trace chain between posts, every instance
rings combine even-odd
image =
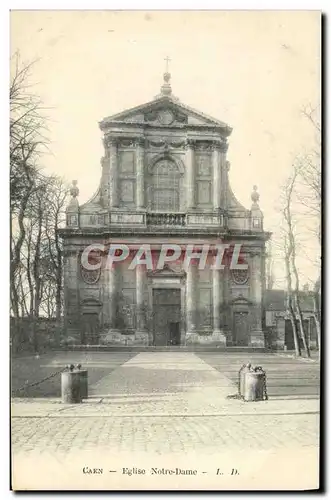
[[[28,388],[36,386],[60,374],[69,369],[69,367],[66,367],[62,369],[57,371],[50,375],[44,378],[39,381],[28,384],[25,384],[19,388],[13,391],[14,393],[14,394]]]
[[[266,379],[266,374],[264,371],[263,385],[264,383],[263,388],[263,392],[264,400],[268,400],[267,388]]]
[[[264,400],[268,400],[267,388],[266,379],[266,373],[261,366],[256,366],[254,369],[254,371],[258,371],[263,372],[263,398]]]

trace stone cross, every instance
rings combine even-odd
[[[164,59],[166,62],[166,72],[168,72],[169,66],[168,68],[169,63],[171,60],[168,56]]]

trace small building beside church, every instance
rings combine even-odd
[[[265,321],[266,347],[273,350],[280,350],[291,351],[295,349],[292,325],[286,304],[287,300],[287,291],[274,289],[275,290],[266,290],[264,299]],[[318,338],[314,316],[314,303],[312,295],[308,290],[303,290],[299,292],[299,297],[303,321],[303,326],[305,331],[308,344],[311,350],[315,350],[319,348],[318,343]],[[304,339],[300,338],[300,346],[304,350],[303,340]],[[299,319],[296,314],[297,324]]]
[[[230,164],[227,160],[228,140],[232,130],[226,123],[211,117],[184,104],[171,93],[170,74],[166,71],[160,94],[149,102],[105,118],[99,124],[103,135],[104,155],[101,160],[101,176],[99,188],[89,202],[79,205],[79,191],[75,180],[71,190],[71,200],[67,210],[66,227],[60,231],[63,238],[65,317],[65,329],[69,339],[75,344],[134,345],[190,345],[245,346],[264,347],[265,243],[271,235],[263,228],[263,215],[259,206],[259,195],[255,185],[251,194],[252,204],[249,209],[240,204],[231,189],[229,178]],[[224,265],[224,269],[213,269],[210,264],[201,269],[194,260],[186,270],[181,257],[158,268],[149,269],[141,264],[133,270],[128,265],[141,245],[150,245],[155,260],[159,256],[162,245],[180,245],[183,250],[190,245],[199,253],[207,243],[211,248],[206,262],[212,262],[215,257],[213,250],[220,243],[230,246],[241,245],[240,258],[246,269],[230,269],[230,265]],[[98,254],[103,266],[95,270],[86,269],[82,264],[81,255],[89,245],[101,244],[106,248],[116,243],[130,247],[128,259],[106,269],[107,252]],[[225,262],[229,263],[229,255],[225,254]]]

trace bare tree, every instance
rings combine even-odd
[[[17,282],[17,274],[20,266],[22,246],[26,235],[24,220],[28,207],[29,200],[35,188],[40,156],[47,146],[47,140],[45,136],[46,120],[42,113],[43,109],[42,103],[39,97],[29,92],[29,85],[28,81],[33,64],[22,64],[17,53],[12,60],[12,72],[10,86],[10,187],[11,194],[10,199],[10,218],[11,240],[10,252],[11,262],[10,270],[11,286],[11,307],[15,317],[19,317],[19,302]]]
[[[298,332],[295,313],[293,303],[292,277],[291,270],[291,254],[292,250],[289,241],[288,237],[285,233],[284,238],[284,255],[286,274],[287,291],[286,296],[286,306],[290,319],[292,328],[295,351],[297,356],[301,356],[301,349]]]
[[[321,217],[322,195],[321,157],[321,130],[320,107],[312,107],[311,105],[306,107],[302,110],[303,115],[310,122],[314,134],[315,146],[309,154],[304,157],[301,164],[300,173],[301,181],[308,189],[309,195],[302,199],[301,197],[301,202],[315,218],[316,222],[314,232],[318,242],[319,248],[321,248]],[[314,317],[318,341],[319,351],[321,348],[321,306],[320,302],[321,284],[321,257],[320,254],[317,262],[318,270],[318,275],[313,285]]]
[[[310,353],[309,344],[306,332],[304,328],[302,310],[300,302],[300,285],[299,276],[296,259],[297,257],[297,238],[293,216],[293,200],[295,192],[295,188],[299,173],[299,169],[296,163],[293,166],[293,171],[283,187],[282,198],[283,207],[282,210],[283,219],[285,227],[284,232],[284,253],[286,270],[287,292],[287,306],[291,321],[294,339],[296,354],[301,355],[299,339],[301,336],[307,357],[310,357]]]
[[[58,230],[64,222],[68,190],[63,180],[55,176],[46,175],[42,170],[42,159],[44,154],[48,153],[47,119],[44,113],[45,109],[39,97],[31,91],[30,78],[34,63],[28,64],[21,63],[19,55],[15,54],[12,60],[12,73],[10,87],[10,175],[11,197],[10,215],[11,219],[11,266],[10,270],[11,282],[11,308],[14,318],[27,317],[30,328],[24,328],[25,332],[33,341],[36,350],[38,346],[37,334],[40,315],[56,319],[56,336],[60,335],[62,316],[62,305],[63,285],[62,248]],[[16,321],[16,326],[22,323]]]
[[[62,179],[53,176],[50,180],[47,192],[47,208],[45,220],[45,238],[47,242],[47,254],[49,258],[49,265],[48,276],[53,284],[54,291],[55,309],[57,337],[59,338],[61,326],[62,309],[63,299],[63,272],[62,249],[62,242],[59,235],[59,230],[65,222],[65,210],[68,200],[69,189]],[[48,301],[52,295],[49,292]]]

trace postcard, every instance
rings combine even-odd
[[[11,257],[10,280],[11,406],[11,486],[12,490],[169,491],[317,490],[320,486],[319,440],[320,408],[321,297],[321,13],[317,11],[114,11],[12,10],[11,14],[10,95],[10,185]]]

